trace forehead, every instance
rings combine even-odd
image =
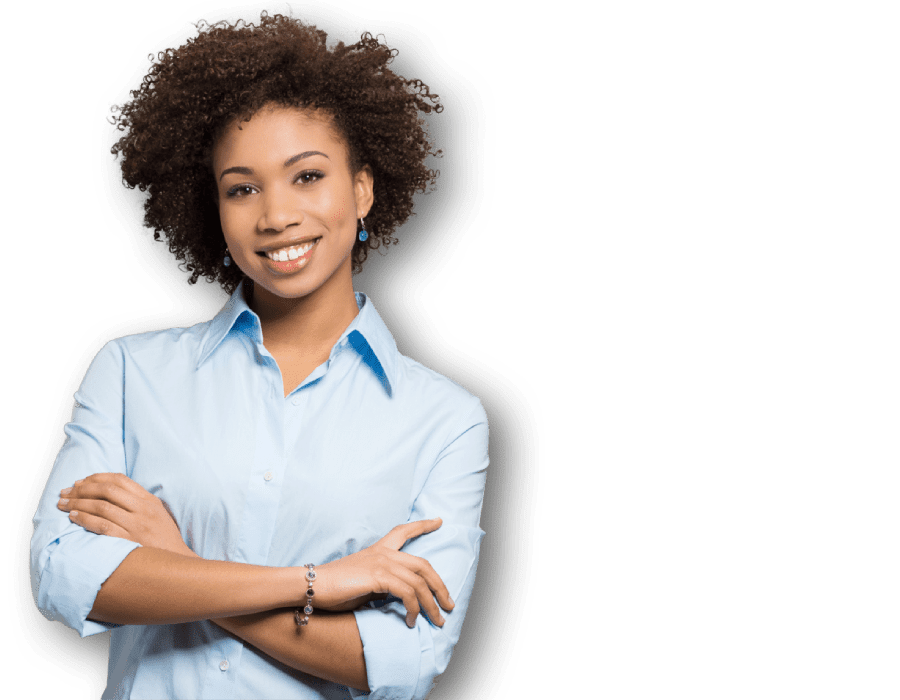
[[[212,153],[214,170],[218,172],[232,166],[262,167],[281,163],[297,154],[309,151],[319,151],[327,155],[335,163],[348,164],[348,151],[330,116],[320,111],[288,107],[268,106],[253,114],[249,120],[237,119],[228,124],[213,146]]]

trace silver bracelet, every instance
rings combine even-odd
[[[309,620],[309,616],[313,613],[312,600],[314,595],[313,584],[316,578],[316,574],[314,569],[314,565],[310,563],[305,565],[309,569],[305,576],[308,586],[306,591],[307,599],[306,605],[303,609],[304,617],[301,617],[301,612],[299,608],[295,610],[295,623],[301,627],[307,625]]]

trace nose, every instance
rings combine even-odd
[[[291,192],[275,187],[263,192],[262,205],[258,227],[261,232],[272,232],[277,233],[283,231],[291,226],[300,225],[304,218],[303,212],[296,197]]]

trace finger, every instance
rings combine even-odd
[[[84,482],[69,489],[63,489],[60,493],[61,497],[70,501],[78,500],[88,502],[93,501],[106,503],[123,511],[132,512],[136,511],[137,500],[129,494],[109,484]]]
[[[442,522],[440,518],[428,520],[423,520],[402,524],[395,527],[386,535],[380,541],[381,544],[392,549],[398,550],[409,540],[419,536],[425,534],[435,531],[441,526]]]
[[[85,479],[82,483],[75,485],[69,489],[62,489],[61,494],[64,498],[73,499],[89,499],[106,501],[130,512],[136,511],[138,504],[138,498],[123,489],[114,482],[103,480],[89,480]]]
[[[118,472],[99,472],[88,477],[81,481],[91,483],[103,483],[113,485],[139,498],[143,496],[151,495],[147,490],[137,483],[123,474]]]
[[[393,556],[408,569],[423,578],[443,609],[449,611],[455,607],[455,603],[450,596],[449,591],[440,576],[426,559],[403,552],[396,552]]]
[[[60,499],[58,506],[60,510],[79,513],[106,521],[123,531],[127,531],[130,523],[131,514],[118,506],[103,500],[91,499]]]
[[[93,474],[82,481],[71,489],[63,489],[71,493],[65,495],[70,498],[82,495],[89,498],[99,498],[112,502],[133,513],[146,512],[148,505],[152,507],[161,506],[173,521],[178,522],[166,503],[137,483],[123,474],[115,472]]]
[[[444,620],[437,603],[429,586],[424,579],[408,569],[400,567],[396,573],[398,578],[402,579],[405,583],[413,588],[420,608],[435,625],[440,626],[444,626]]]
[[[401,578],[395,575],[391,575],[383,591],[400,598],[407,611],[406,620],[407,626],[411,628],[415,626],[416,619],[420,612],[420,607],[417,594],[415,588],[407,583]]]
[[[79,511],[73,511],[68,514],[71,521],[87,530],[96,534],[117,537],[125,539],[130,539],[127,532],[113,523],[100,517]]]

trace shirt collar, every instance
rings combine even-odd
[[[356,299],[360,310],[357,316],[344,332],[336,347],[346,339],[347,344],[359,354],[364,362],[373,372],[379,380],[388,396],[392,396],[392,387],[396,381],[398,349],[392,336],[371,302],[364,294],[357,292]]]
[[[388,396],[392,396],[392,388],[396,380],[398,350],[392,336],[372,304],[364,294],[357,292],[355,296],[360,311],[332,348],[331,357],[345,347],[353,348],[379,380]],[[246,302],[244,294],[247,285],[243,280],[218,314],[210,321],[199,348],[197,367],[201,366],[230,333],[244,333],[257,343],[261,343],[263,339],[259,318]]]
[[[242,281],[218,314],[210,321],[199,348],[197,367],[199,368],[232,330],[245,333],[258,343],[262,341],[261,327],[258,316],[249,307],[244,297],[245,282]]]

